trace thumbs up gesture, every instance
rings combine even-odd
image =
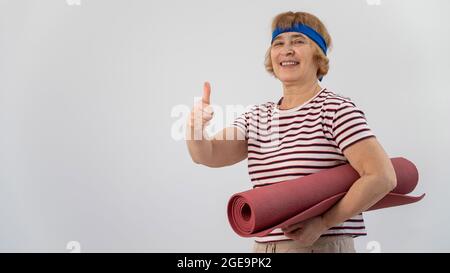
[[[204,83],[202,100],[198,101],[194,106],[189,117],[188,122],[188,126],[195,131],[203,131],[203,130],[213,117],[214,112],[210,105],[210,101],[211,87],[209,81]]]

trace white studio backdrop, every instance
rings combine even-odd
[[[230,167],[214,169],[194,164],[190,158],[184,141],[174,136],[174,131],[181,122],[181,113],[190,110],[195,98],[201,96],[203,81],[208,80],[212,86],[211,102],[220,109],[230,105],[247,105],[279,100],[282,94],[281,84],[263,70],[264,55],[270,40],[270,23],[274,16],[283,11],[305,11],[315,14],[326,24],[334,41],[330,56],[331,68],[321,85],[351,98],[366,114],[369,124],[390,156],[403,156],[413,161],[419,169],[420,179],[414,194],[428,193],[424,200],[412,205],[365,213],[368,236],[356,240],[357,251],[408,252],[450,251],[450,208],[449,127],[450,18],[446,14],[450,7],[450,1],[440,0],[256,1],[220,1],[66,0],[0,0],[0,251],[65,252],[76,249],[86,252],[135,252],[250,252],[254,240],[240,238],[231,230],[226,217],[226,204],[231,194],[251,188],[245,161]],[[216,121],[216,129],[227,124]]]

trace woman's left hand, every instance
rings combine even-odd
[[[313,245],[317,240],[328,228],[323,219],[321,215],[313,218],[297,223],[282,229],[286,236],[298,242],[305,247]]]

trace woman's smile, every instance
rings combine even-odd
[[[281,63],[280,61],[280,66],[285,67],[293,67],[300,64],[299,63],[298,61],[282,61]]]

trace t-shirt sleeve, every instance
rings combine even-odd
[[[356,143],[364,139],[375,136],[368,124],[365,115],[363,111],[356,106],[353,102],[349,101],[345,101],[340,104],[334,115],[332,125],[332,132],[333,138],[342,152],[347,148]]]
[[[238,115],[232,123],[231,125],[232,127],[236,127],[245,137],[246,140],[248,140],[248,118],[249,113],[250,112],[246,111],[239,115]]]

